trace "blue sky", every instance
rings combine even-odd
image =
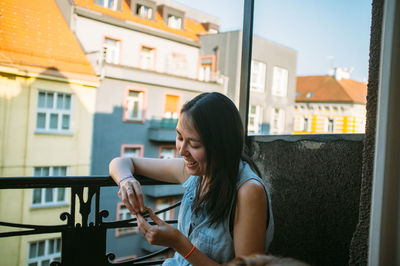
[[[352,68],[351,78],[358,81],[367,80],[368,75],[369,42],[371,18],[371,0],[255,0],[254,33],[259,36],[291,48],[297,51],[297,75],[326,75],[332,66]],[[175,0],[175,1],[198,10],[203,11],[220,19],[220,31],[229,31],[242,28],[243,16],[243,0]]]

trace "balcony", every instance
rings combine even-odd
[[[270,251],[274,255],[287,256],[299,259],[314,265],[347,265],[350,245],[358,220],[361,179],[363,141],[364,135],[302,135],[300,136],[258,136],[250,137],[250,153],[263,174],[263,178],[270,187],[275,223],[275,234]],[[100,188],[114,186],[114,182],[107,176],[93,176],[91,177],[64,177],[60,178],[40,177],[0,178],[1,189],[71,187],[71,199],[70,212],[60,213],[60,219],[66,223],[61,225],[51,226],[19,224],[14,221],[5,221],[1,217],[0,228],[0,238],[13,237],[25,235],[60,232],[62,237],[61,262],[53,262],[54,265],[152,265],[161,263],[160,255],[165,249],[150,255],[122,262],[114,260],[114,255],[106,253],[106,231],[111,229],[136,226],[135,219],[106,222],[102,219],[108,216],[108,211],[100,209]],[[141,176],[140,181],[143,186],[161,184]],[[4,227],[14,229],[5,232]],[[176,223],[174,219],[167,223]],[[163,210],[167,211],[176,205]],[[94,217],[91,223],[89,217]]]
[[[152,119],[150,122],[150,126],[148,130],[148,138],[153,141],[162,142],[175,142],[176,136],[176,127],[178,120],[179,119],[173,118],[163,118],[159,119]]]

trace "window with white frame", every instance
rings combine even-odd
[[[39,91],[38,94],[37,112],[36,119],[36,130],[40,132],[69,133],[70,129],[72,110],[72,95],[64,93],[48,91]]]
[[[136,9],[136,14],[141,17],[147,19],[151,20],[153,17],[153,10],[152,8],[141,4],[137,4]]]
[[[116,10],[118,9],[118,1],[121,1],[119,0],[96,0],[97,4],[109,9]]]
[[[176,148],[172,146],[166,146],[162,147],[161,145],[160,150],[159,158],[163,159],[167,159],[176,158]]]
[[[334,128],[335,124],[334,121],[335,123],[334,119],[330,118],[326,118],[325,127],[325,132],[332,133],[334,132]]]
[[[122,148],[122,156],[127,157],[141,157],[142,153],[142,148],[141,146],[137,146],[123,145]]]
[[[278,67],[274,66],[276,67],[273,67],[273,72],[272,91],[272,95],[275,96],[286,97],[287,93],[288,81],[288,70],[284,69],[285,68]]]
[[[140,54],[140,67],[143,69],[151,69],[151,70],[155,69],[155,49],[153,48],[143,46],[141,49]]]
[[[250,81],[251,89],[255,91],[260,91],[260,92],[264,91],[265,84],[265,80],[266,64],[258,61],[252,60],[251,67],[251,72]]]
[[[248,132],[256,134],[261,132],[260,131],[261,127],[260,127],[262,119],[261,114],[262,116],[262,107],[259,105],[250,105],[249,111],[248,124]]]
[[[284,132],[285,115],[285,111],[283,109],[277,108],[273,108],[271,109],[271,113],[270,130],[271,134],[280,134]]]
[[[105,38],[104,40],[103,51],[104,60],[108,63],[118,64],[119,63],[120,49],[120,41],[113,39],[109,38]]]
[[[156,199],[155,205],[155,209],[156,211],[164,209],[170,206],[174,203],[174,199],[170,197],[166,197],[164,198],[160,198]],[[173,216],[173,212],[172,210],[168,210],[168,211],[157,214],[158,217],[163,220],[169,220],[174,218]]]
[[[124,205],[125,204],[119,203],[117,209],[117,220],[121,221],[122,220],[128,220],[134,218],[134,215],[130,213],[129,209]],[[118,236],[128,234],[135,233],[139,230],[138,229],[137,227],[125,227],[123,228],[117,228],[117,234]]]
[[[125,120],[132,121],[142,121],[143,119],[143,103],[144,93],[143,91],[129,90],[128,89],[128,94],[126,99],[125,114]]]
[[[171,15],[168,15],[168,18],[167,23],[169,27],[176,29],[182,29],[182,18],[174,15],[169,14]]]
[[[208,82],[211,80],[211,73],[212,65],[207,63],[202,63],[199,70],[199,80],[203,81]]]
[[[59,205],[63,205],[67,204],[66,188],[36,188],[32,190],[32,207],[46,207]],[[53,177],[62,176],[67,176],[67,166],[55,166],[53,167],[34,167],[34,176],[55,176]]]
[[[61,262],[61,238],[52,238],[54,239],[49,239],[29,242],[28,253],[27,266],[49,266],[52,261],[56,261]]]

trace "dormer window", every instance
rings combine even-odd
[[[153,9],[147,6],[139,4],[137,4],[136,9],[136,15],[140,16],[140,17],[151,20],[153,17]]]
[[[122,0],[96,0],[96,3],[99,5],[105,7],[103,8],[108,8],[114,10],[119,10],[120,8],[120,1]]]
[[[168,26],[175,29],[182,29],[182,18],[174,15],[168,15]]]

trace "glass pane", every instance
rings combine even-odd
[[[54,241],[56,240],[52,239],[48,241],[48,253],[46,254],[53,254],[54,252]]]
[[[50,114],[50,129],[57,129],[58,127],[58,114]]]
[[[46,96],[45,92],[39,92],[38,99],[38,107],[43,108],[47,106],[45,104]]]
[[[34,176],[41,176],[41,168],[39,167],[35,167],[34,170]]]
[[[37,244],[36,242],[34,243],[30,243],[29,248],[29,258],[33,258],[37,257]]]
[[[66,169],[68,168],[64,167],[59,167],[59,175],[62,176],[66,176]]]
[[[37,266],[38,265],[37,262],[33,262],[35,263],[29,263],[28,266]]]
[[[64,100],[64,109],[66,110],[70,110],[71,108],[71,95],[65,95]]]
[[[70,115],[63,114],[62,117],[62,129],[64,130],[68,130],[70,127]]]
[[[56,242],[56,251],[57,253],[61,251],[61,238],[58,238]]]
[[[47,93],[47,102],[46,107],[49,108],[53,108],[54,100],[54,93]]]
[[[64,97],[63,97],[64,95],[59,93],[57,96],[57,109],[62,109],[63,107],[63,101]]]
[[[45,191],[45,202],[53,202],[53,189],[51,188],[46,188]]]
[[[59,167],[53,167],[52,170],[52,176],[58,176],[59,174]]]
[[[41,266],[49,266],[50,264],[50,260],[46,260],[42,261],[42,262]]]
[[[65,190],[67,189],[63,188],[58,188],[57,191],[58,192],[57,195],[57,200],[58,202],[62,202],[65,201]]]
[[[49,176],[49,167],[42,167],[41,171],[42,169],[41,173],[42,171],[42,176]]]
[[[44,113],[37,113],[37,117],[36,126],[37,129],[45,129],[46,125],[46,114]]]
[[[38,256],[44,256],[45,246],[45,241],[40,241],[38,244]]]
[[[37,188],[33,189],[33,204],[37,204],[41,203],[42,192],[41,194],[42,189],[40,188]]]

